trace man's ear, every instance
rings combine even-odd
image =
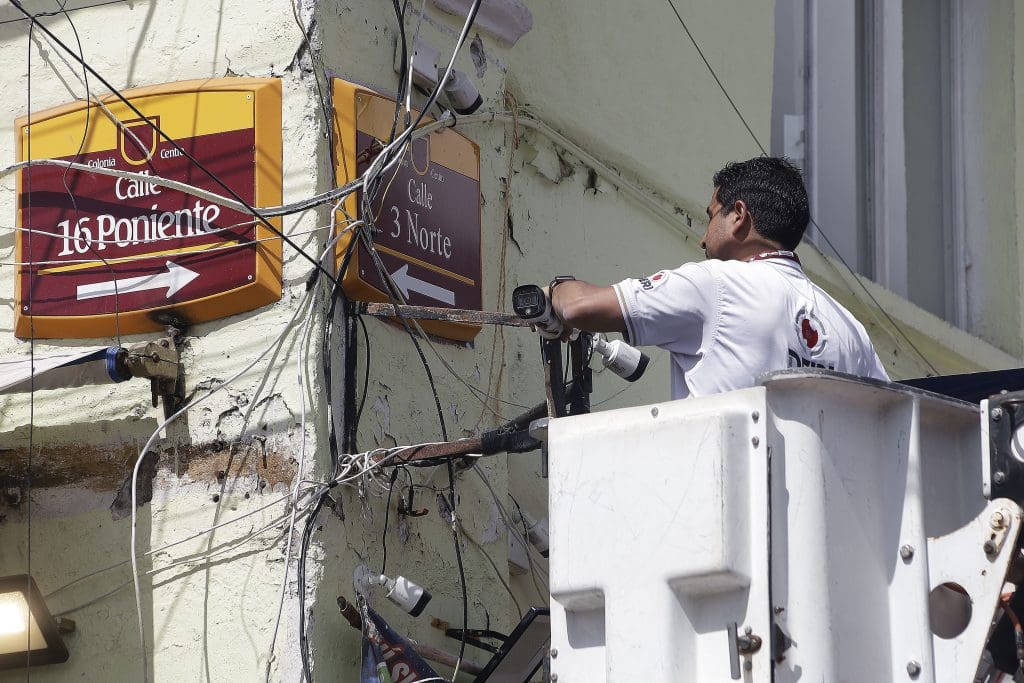
[[[731,222],[730,227],[734,236],[741,240],[745,239],[750,230],[753,226],[752,218],[747,206],[743,200],[736,200],[729,214],[729,218]]]

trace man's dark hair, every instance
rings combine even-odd
[[[785,158],[758,157],[742,162],[731,162],[714,175],[713,182],[718,189],[717,200],[727,215],[737,200],[744,201],[752,217],[755,230],[762,236],[779,244],[785,249],[794,250],[801,240],[809,221],[809,205],[806,190],[799,170]]]

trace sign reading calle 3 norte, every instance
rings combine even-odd
[[[480,310],[481,306],[481,227],[479,147],[463,135],[447,128],[414,141],[399,165],[384,174],[379,195],[371,206],[378,231],[374,235],[374,245],[384,267],[411,305]],[[369,90],[335,79],[333,91],[334,107],[340,133],[336,148],[338,184],[347,182],[365,171],[391,135],[396,103]],[[343,281],[344,290],[356,300],[388,301],[386,284],[364,244],[357,243]],[[469,341],[479,332],[479,325],[424,320],[423,329],[445,338]],[[362,193],[345,204],[350,216],[358,215]],[[338,241],[337,261],[339,267],[350,244],[351,238]],[[339,212],[337,220],[346,220]]]
[[[144,120],[118,99],[105,102],[115,121],[96,105],[74,104],[18,119],[19,160],[55,159],[138,174],[135,178],[105,175],[50,165],[32,165],[19,176],[17,253],[22,264],[17,282],[15,334],[20,337],[93,337],[158,330],[173,322],[186,324],[211,320],[278,301],[281,293],[281,245],[274,233],[247,214],[146,180],[150,176],[177,181],[223,196],[231,196],[211,174],[235,191],[250,206],[278,205],[281,201],[281,92],[279,80],[238,78],[176,83],[128,91],[124,95],[145,116]],[[208,175],[156,131],[155,125],[209,170]]]

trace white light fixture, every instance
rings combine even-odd
[[[419,616],[432,597],[428,591],[414,582],[404,577],[398,576],[394,580],[383,574],[379,576],[378,583],[387,590],[386,597],[413,617]]]
[[[64,662],[70,655],[63,642],[56,622],[50,614],[34,581],[29,575],[15,575],[0,578],[0,670]]]
[[[482,97],[478,89],[463,71],[453,70],[444,86],[444,90],[453,109],[460,115],[472,114],[482,106],[483,102]]]

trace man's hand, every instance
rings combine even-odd
[[[535,331],[544,338],[549,340],[560,339],[567,342],[577,331],[565,325],[555,310],[551,303],[549,287],[545,286],[541,288],[545,299],[548,303],[551,314],[550,319],[547,324],[536,323],[531,325],[531,329]]]

